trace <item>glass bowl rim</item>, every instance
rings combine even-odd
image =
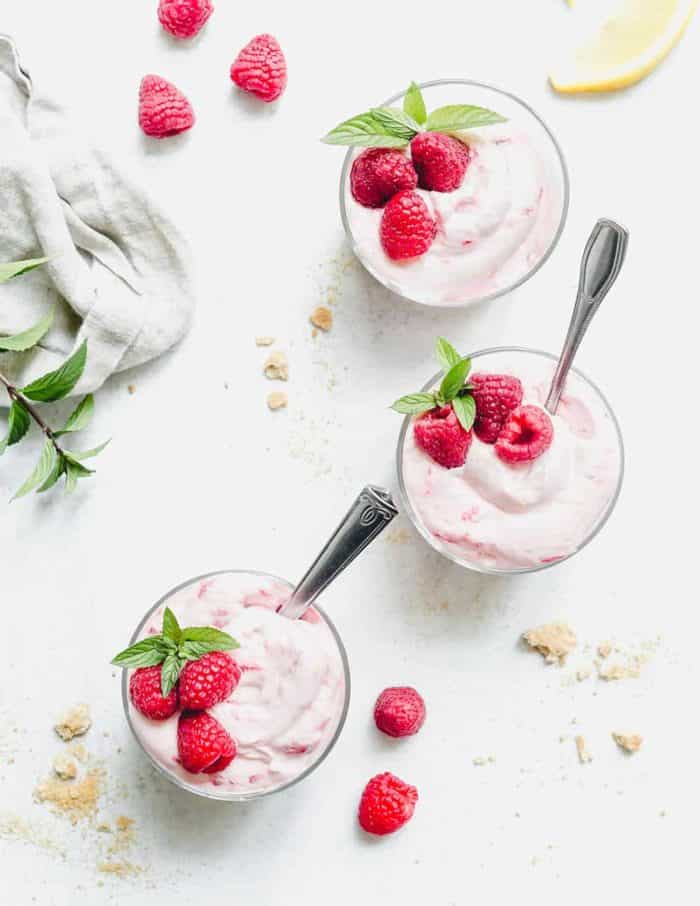
[[[320,613],[336,642],[342,663],[345,683],[345,692],[343,706],[336,729],[320,756],[302,772],[287,782],[272,789],[232,795],[223,795],[211,790],[188,785],[161,765],[144,746],[132,723],[129,706],[128,681],[129,670],[124,668],[121,682],[123,708],[129,728],[139,747],[156,770],[179,788],[203,798],[227,802],[247,802],[264,798],[292,787],[310,774],[324,761],[336,744],[344,727],[348,713],[351,694],[351,681],[348,655],[337,629],[326,613],[318,604],[314,603],[314,609]],[[199,581],[216,576],[229,574],[259,576],[283,583],[293,589],[293,584],[288,580],[274,574],[259,570],[237,569],[223,569],[209,572],[195,576],[176,585],[163,595],[158,600],[143,616],[133,633],[129,645],[134,644],[150,617],[175,593]]]
[[[557,229],[545,253],[532,268],[511,284],[493,293],[456,303],[437,303],[427,302],[403,294],[387,286],[383,279],[370,268],[358,253],[348,218],[345,201],[345,185],[356,148],[350,147],[346,153],[341,171],[339,194],[341,219],[345,233],[354,255],[373,279],[400,299],[429,308],[452,309],[464,309],[476,304],[490,302],[514,291],[535,275],[548,260],[559,243],[567,221],[570,202],[570,181],[567,164],[562,148],[547,124],[531,106],[515,94],[488,83],[468,79],[450,78],[433,80],[417,83],[420,89],[446,85],[465,85],[489,90],[508,98],[518,104],[533,118],[538,122],[553,145],[561,170],[563,188],[562,211]],[[405,90],[387,99],[382,106],[390,106],[405,95]]]
[[[506,576],[539,572],[556,566],[570,559],[581,551],[597,536],[609,519],[616,505],[620,495],[625,471],[625,451],[623,438],[619,422],[609,402],[597,384],[578,368],[572,366],[571,371],[584,381],[599,397],[611,419],[618,443],[620,460],[617,482],[615,490],[608,503],[585,538],[570,554],[553,561],[532,566],[507,569],[483,566],[466,562],[455,554],[442,548],[436,540],[425,528],[410,501],[405,485],[403,473],[403,447],[412,416],[405,416],[399,433],[396,455],[396,464],[400,497],[404,510],[414,527],[425,541],[441,555],[469,571],[485,575]],[[533,354],[549,359],[556,363],[560,357],[549,352],[531,347],[512,345],[483,348],[464,357],[474,359],[490,354],[511,352]],[[437,384],[443,372],[439,371],[422,387],[420,392],[427,392]]]

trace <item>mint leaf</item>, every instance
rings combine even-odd
[[[37,464],[34,470],[24,483],[13,496],[12,501],[26,495],[45,482],[51,473],[54,467],[56,455],[56,451],[52,441],[47,439]]]
[[[471,366],[471,359],[462,359],[449,369],[442,382],[439,391],[440,398],[446,402],[452,401],[457,395],[459,391],[463,386]]]
[[[13,401],[10,407],[8,415],[8,428],[6,436],[0,443],[0,456],[5,452],[6,448],[20,441],[27,432],[30,426],[31,420],[30,416],[22,404],[17,401]]]
[[[66,465],[66,459],[61,455],[57,453],[53,469],[41,486],[37,489],[37,493],[42,493],[54,486],[62,474],[64,473]]]
[[[164,698],[168,695],[175,685],[183,666],[183,662],[177,654],[169,653],[163,662],[161,670],[161,691]]]
[[[408,114],[398,108],[372,108],[371,114],[375,120],[377,120],[387,134],[395,136],[409,142],[420,130],[420,125]]]
[[[506,118],[499,114],[482,107],[469,105],[447,105],[431,112],[425,123],[425,128],[430,131],[448,132],[465,130],[498,123],[505,122]]]
[[[37,379],[22,389],[22,393],[30,399],[40,401],[53,401],[63,398],[74,388],[82,374],[85,366],[87,354],[87,341],[85,340],[80,346],[63,364],[60,368]]]
[[[436,357],[444,372],[447,372],[462,359],[462,358],[456,350],[446,339],[439,337],[436,342]]]
[[[110,443],[111,439],[108,440],[94,448],[85,451],[79,452],[72,451],[71,455],[74,460],[80,461],[97,456],[106,446]]]
[[[473,427],[476,415],[476,404],[474,398],[471,394],[466,394],[462,396],[458,395],[452,401],[452,405],[455,413],[460,423],[467,432]]]
[[[415,82],[412,81],[404,97],[403,108],[404,112],[411,117],[419,124],[424,124],[427,118],[427,113],[424,100],[420,88]]]
[[[54,313],[53,307],[36,324],[24,331],[14,335],[0,337],[0,350],[19,352],[29,349],[37,344],[48,331],[53,323]]]
[[[408,415],[416,415],[428,411],[436,406],[436,401],[433,394],[423,393],[416,393],[401,397],[392,404],[391,408],[398,413]]]
[[[164,611],[163,617],[162,632],[165,639],[169,639],[176,643],[180,641],[182,634],[179,624],[175,615],[169,607],[166,607]]]
[[[55,437],[68,433],[76,432],[86,427],[90,422],[92,418],[94,410],[94,399],[92,394],[87,394],[80,402],[70,415],[63,428],[54,432]]]
[[[213,627],[205,626],[198,626],[184,628],[181,636],[182,642],[189,641],[203,643],[216,646],[209,649],[223,651],[236,649],[241,646],[231,635]]]
[[[341,123],[321,139],[326,144],[374,147],[402,147],[408,144],[406,140],[388,134],[371,112],[367,112],[354,117]]]
[[[79,479],[94,474],[94,470],[91,470],[85,467],[73,457],[73,455],[64,450],[66,482],[66,490],[69,494],[73,492]]]
[[[192,641],[184,641],[179,645],[178,652],[179,656],[187,660],[197,660],[204,655],[215,651],[220,650],[215,643]]]
[[[159,665],[168,655],[168,650],[163,644],[162,636],[154,634],[138,642],[119,653],[111,660],[112,664],[119,667],[134,668]]]
[[[4,263],[0,263],[0,283],[4,283],[12,278],[34,269],[42,265],[51,259],[44,257],[43,258],[29,259],[14,262]]]

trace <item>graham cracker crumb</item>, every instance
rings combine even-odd
[[[267,398],[267,404],[269,409],[273,411],[283,408],[286,408],[288,404],[288,398],[286,393],[277,391],[269,394]]]
[[[576,679],[578,682],[582,682],[591,677],[591,670],[588,668],[577,670],[576,675]]]
[[[64,713],[57,723],[54,728],[57,734],[65,741],[70,741],[75,737],[85,734],[91,726],[90,714],[88,705],[84,704],[78,704]]]
[[[584,736],[578,735],[575,738],[575,743],[579,762],[583,764],[590,763],[592,760],[592,754],[587,750]]]
[[[623,732],[613,732],[612,737],[618,746],[627,752],[632,753],[639,751],[643,742],[643,738],[640,734]]]
[[[543,625],[527,631],[522,636],[530,647],[538,651],[544,658],[547,663],[564,663],[567,656],[576,648],[577,639],[573,630],[566,623],[553,623]]]
[[[599,677],[607,681],[613,681],[634,678],[639,678],[641,671],[641,660],[634,658],[626,663],[622,662],[604,663],[598,666],[598,671]]]
[[[81,780],[69,781],[48,778],[39,784],[34,791],[34,797],[39,802],[48,803],[55,813],[65,815],[74,825],[79,820],[92,817],[96,812],[102,784],[102,775],[100,771],[95,770],[88,772]]]
[[[66,751],[81,763],[86,763],[88,756],[88,752],[84,744],[77,742],[73,742]]]
[[[598,655],[602,658],[606,658],[611,654],[613,650],[613,646],[611,642],[607,641],[603,641],[597,645],[597,651]]]
[[[54,839],[40,827],[16,815],[3,813],[0,817],[0,838],[19,840],[33,845],[41,849],[63,856],[65,852],[64,847]]]
[[[395,530],[385,533],[385,540],[390,543],[401,544],[405,544],[411,540],[411,533],[404,528],[400,528]]]
[[[139,874],[143,871],[142,867],[134,864],[126,860],[114,861],[111,860],[98,863],[97,869],[100,873],[107,874],[121,878],[133,876]]]
[[[261,347],[265,347],[273,345],[275,341],[274,337],[270,336],[257,336],[255,339],[256,346]]]
[[[264,373],[267,378],[271,380],[276,380],[287,381],[289,376],[289,369],[287,357],[283,351],[275,351],[269,355],[264,365]]]
[[[101,833],[112,833],[112,828],[108,821],[100,821],[96,826],[96,830]]]
[[[310,316],[310,320],[313,326],[326,332],[331,329],[333,322],[333,315],[330,309],[323,305],[316,307]]]
[[[132,395],[135,393],[136,389],[136,385],[132,384],[129,384],[127,388],[129,394]]]
[[[59,752],[55,757],[53,761],[53,769],[55,774],[62,780],[73,780],[77,775],[77,766],[75,762],[69,755],[64,752]]]
[[[483,766],[495,763],[495,756],[491,755],[487,756],[478,756],[472,759],[472,764],[475,766]]]

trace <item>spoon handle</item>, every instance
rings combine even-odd
[[[601,219],[596,224],[587,242],[582,257],[577,295],[568,331],[545,405],[546,409],[552,414],[556,412],[569,370],[582,339],[594,315],[619,274],[625,257],[629,235],[626,229],[611,220]]]
[[[279,613],[291,619],[299,619],[317,597],[386,527],[398,513],[389,492],[379,487],[369,485],[364,487],[335,531],[297,586],[288,601],[280,607]]]

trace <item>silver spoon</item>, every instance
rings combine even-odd
[[[292,593],[288,601],[279,608],[279,613],[291,619],[299,619],[325,589],[386,527],[398,513],[388,490],[368,484],[362,490],[333,534]]]
[[[613,221],[601,218],[596,224],[587,242],[582,257],[577,295],[568,331],[544,407],[552,414],[556,412],[572,363],[585,333],[594,315],[618,276],[625,258],[629,236],[628,231]]]

